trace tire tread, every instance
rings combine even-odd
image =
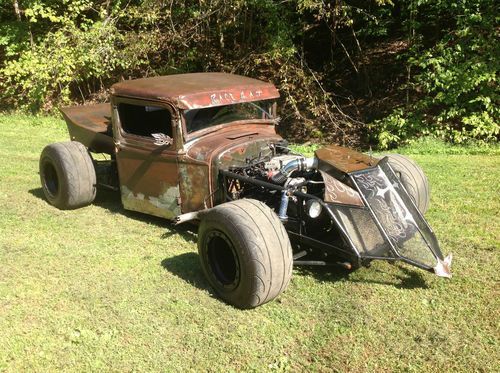
[[[240,308],[252,308],[270,301],[275,298],[286,289],[290,281],[293,263],[291,245],[283,225],[275,213],[265,204],[259,201],[250,199],[241,199],[217,206],[207,213],[200,224],[199,239],[198,244],[204,272],[214,288],[225,301]],[[204,263],[203,246],[203,237],[212,226],[234,233],[234,240],[245,247],[247,257],[241,265],[246,265],[252,270],[246,283],[251,283],[246,294],[240,294],[240,299],[235,299],[232,295],[224,293],[211,278],[209,264]]]
[[[51,144],[45,147],[42,152],[40,159],[40,175],[43,191],[49,203],[60,209],[72,209],[84,206],[92,203],[95,198],[96,190],[96,175],[92,159],[85,146],[78,142],[72,141]],[[45,188],[44,173],[43,169],[45,162],[50,162],[56,171],[59,187],[56,195],[51,195]]]
[[[423,171],[417,164],[415,161],[405,156],[398,154],[389,154],[385,155],[389,158],[389,163],[395,172],[399,172],[401,175],[400,180],[409,193],[418,209],[423,213],[424,213],[428,210],[430,202],[430,190],[428,180]]]

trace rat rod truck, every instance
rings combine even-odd
[[[287,288],[292,273],[292,265],[321,265],[336,264],[348,269],[366,266],[373,260],[402,261],[445,277],[450,277],[451,256],[443,257],[433,232],[423,217],[429,202],[428,182],[421,169],[412,161],[400,155],[389,155],[380,159],[332,144],[319,149],[309,158],[293,151],[275,131],[278,91],[272,84],[245,77],[221,73],[196,73],[147,78],[119,82],[111,87],[111,103],[61,109],[72,140],[45,146],[40,158],[40,175],[43,191],[49,203],[61,209],[71,209],[92,204],[98,186],[120,191],[123,208],[170,219],[176,224],[191,221],[198,223],[198,249],[203,270],[209,283],[223,300],[239,308],[252,308],[272,300]],[[107,160],[92,159],[95,153],[108,154]]]

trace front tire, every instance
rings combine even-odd
[[[207,279],[218,295],[226,302],[242,309],[253,308],[273,300],[287,288],[291,277],[293,261],[291,245],[285,228],[275,213],[265,204],[256,200],[248,199],[243,199],[222,204],[208,211],[202,218],[199,229],[198,248],[202,267]]]
[[[428,210],[430,202],[430,190],[428,181],[422,169],[414,161],[407,157],[399,154],[387,154],[389,164],[398,177],[419,210],[423,215]]]
[[[60,209],[73,209],[91,204],[94,201],[96,193],[96,175],[94,166],[91,158],[85,146],[78,142],[71,141],[51,144],[45,147],[42,152],[40,158],[39,169],[42,188],[45,196],[49,203]]]

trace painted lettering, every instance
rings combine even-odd
[[[247,91],[241,90],[238,97],[237,92],[236,95],[230,92],[216,93],[210,95],[210,99],[211,105],[217,105],[235,103],[240,101],[244,101],[251,100],[255,98],[261,97],[264,91],[259,90],[253,91],[251,90]]]
[[[215,105],[219,104],[219,100],[217,100],[217,95],[215,94],[211,94],[213,95],[210,95],[211,104],[214,105]]]

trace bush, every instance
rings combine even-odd
[[[462,144],[475,140],[482,142],[496,141],[500,133],[500,115],[497,77],[500,61],[500,48],[498,43],[494,42],[499,36],[496,27],[495,2],[488,0],[476,0],[457,3],[452,6],[436,1],[423,2],[435,13],[435,19],[439,20],[446,16],[456,20],[454,24],[431,48],[424,49],[421,43],[414,47],[412,55],[407,62],[418,71],[411,86],[417,98],[404,108],[398,108],[386,118],[374,122],[371,127],[375,132],[380,147],[386,148],[407,142],[414,137],[431,134],[450,142]],[[422,24],[421,29],[429,26]]]
[[[405,143],[413,138],[430,134],[454,143],[463,143],[473,139],[485,142],[497,141],[499,133],[499,103],[497,78],[499,49],[495,2],[491,0],[466,0],[451,3],[443,0],[394,1],[384,0],[327,2],[319,0],[298,0],[279,2],[272,0],[201,1],[81,0],[0,1],[0,98],[3,108],[18,108],[35,112],[50,112],[57,106],[107,99],[106,89],[114,82],[124,79],[185,72],[222,71],[241,74],[274,82],[281,94],[281,133],[296,141],[332,142],[356,146],[373,139],[382,149]],[[405,65],[409,68],[405,88],[408,95],[400,95],[394,100],[383,100],[403,81],[401,74]],[[396,64],[390,54],[399,54],[407,47],[385,50],[382,46],[392,43],[412,47]],[[364,118],[379,118],[369,126],[371,139],[367,139]],[[26,7],[15,12],[12,4]],[[390,107],[377,111],[379,105]]]
[[[16,58],[8,59],[0,71],[2,92],[3,99],[11,106],[36,112],[43,111],[51,111],[55,105],[66,105],[76,100],[84,101],[97,92],[104,89],[106,80],[115,78],[122,71],[132,71],[143,65],[148,65],[147,53],[154,49],[155,43],[133,39],[133,33],[124,34],[116,27],[117,19],[110,16],[102,20],[81,20],[66,17],[58,18],[50,11],[52,23],[61,24],[54,30],[49,31],[36,43],[13,54]],[[37,15],[43,19],[49,15],[30,9],[26,12],[32,16],[32,22],[37,22]],[[143,50],[136,47],[139,43],[149,46]],[[80,8],[81,12],[88,9]]]

